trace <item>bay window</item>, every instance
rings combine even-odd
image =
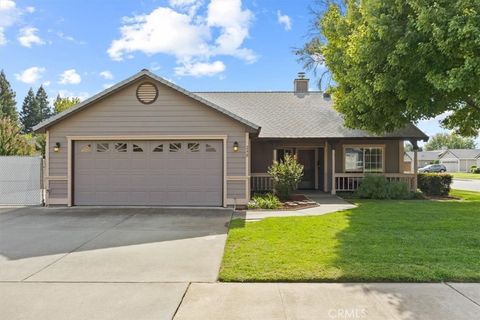
[[[380,173],[385,171],[383,166],[384,160],[384,151],[383,147],[369,147],[354,146],[350,147],[344,147],[344,156],[345,172],[360,173],[368,172],[373,173]]]

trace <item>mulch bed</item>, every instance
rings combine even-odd
[[[431,196],[423,195],[423,198],[427,200],[462,200],[462,198],[451,196]]]
[[[249,209],[247,210],[262,211],[292,211],[309,208],[315,207],[319,206],[319,204],[307,198],[305,195],[301,194],[295,194],[290,196],[288,200],[282,201],[282,207],[277,209]]]

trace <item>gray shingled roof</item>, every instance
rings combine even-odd
[[[455,156],[460,159],[475,159],[480,156],[480,149],[449,149],[448,151],[450,152]]]
[[[230,111],[236,115],[260,126],[261,130],[259,134],[259,138],[368,138],[379,137],[365,131],[348,129],[344,127],[341,115],[333,109],[333,100],[324,98],[322,92],[311,92],[305,95],[298,95],[292,92],[196,92],[195,94]],[[383,137],[424,139],[429,139],[425,134],[413,125],[409,125],[403,129],[383,136]]]
[[[423,161],[431,161],[438,160],[440,155],[445,151],[439,150],[436,151],[418,151],[417,154],[418,160]],[[410,152],[407,152],[408,155],[413,161],[414,157],[414,152],[408,151]]]

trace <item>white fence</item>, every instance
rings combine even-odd
[[[42,172],[42,161],[41,157],[18,156],[0,156],[0,205],[36,205],[41,204],[43,199]]]

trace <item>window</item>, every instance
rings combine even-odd
[[[134,153],[135,152],[143,152],[143,150],[139,145],[135,144],[134,143],[132,148]]]
[[[344,149],[345,153],[345,172],[367,172],[378,173],[384,171],[383,164],[383,147],[348,147]]]
[[[275,159],[277,162],[285,160],[284,159],[285,155],[289,154],[291,155],[295,154],[294,153],[293,149],[277,149],[276,155],[277,153],[277,158]]]
[[[181,149],[181,143],[170,143],[169,146],[169,151],[172,152],[179,152]]]
[[[119,143],[115,143],[114,148],[116,152],[127,152],[127,143],[123,143],[121,142]]]
[[[206,144],[206,152],[216,152],[216,148],[209,144]]]
[[[109,151],[109,143],[97,143],[96,146],[96,151],[100,153],[107,152]]]
[[[83,145],[80,150],[81,153],[87,153],[91,152],[91,144],[85,144],[87,145]]]
[[[188,143],[187,147],[190,152],[199,152],[200,150],[200,146],[198,142],[193,142],[195,143]]]
[[[160,144],[156,146],[153,150],[153,152],[163,152],[163,144]]]

